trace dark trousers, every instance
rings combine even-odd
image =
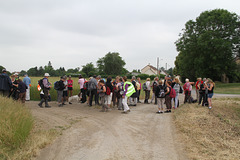
[[[84,103],[86,102],[86,90],[85,92],[84,88],[81,89],[82,97],[81,102]]]
[[[202,101],[202,106],[204,106],[205,97],[205,93],[200,93],[199,96],[199,103],[197,104],[201,104]]]
[[[150,90],[145,90],[145,103],[148,103],[148,100],[150,96]]]
[[[171,110],[172,108],[171,99],[170,95],[166,95],[165,97],[165,101],[167,110]]]
[[[97,95],[96,97],[97,93],[97,89],[92,89],[94,90],[90,90],[89,93],[90,98],[89,101],[89,105],[92,106],[93,95],[94,97],[95,95],[95,105],[96,103]]]
[[[140,97],[139,99],[141,91],[142,90],[138,90],[138,95],[137,99],[139,103],[139,101]]]
[[[185,91],[185,94],[184,103],[189,102],[187,103],[191,103],[191,91]]]

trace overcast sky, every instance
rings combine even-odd
[[[160,66],[174,67],[174,63],[177,53],[174,42],[179,38],[179,34],[188,20],[196,19],[202,12],[219,8],[233,12],[240,15],[240,0],[134,0],[0,0],[0,64],[10,71],[17,71],[26,70],[32,67],[38,67],[47,65],[50,60],[54,68],[65,67],[65,69],[80,67],[92,61],[95,66],[97,60],[109,52],[118,52],[126,63],[126,67],[130,72],[134,69],[141,69],[149,63],[155,66],[157,57],[160,57]]]

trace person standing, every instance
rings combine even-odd
[[[184,101],[184,103],[188,102],[189,104],[191,102],[190,97],[191,99],[191,93],[192,87],[189,81],[189,79],[185,79],[185,83],[186,82],[183,87],[185,96]]]
[[[89,98],[90,96],[89,101],[89,106],[92,106],[92,101],[94,95],[95,97],[95,106],[97,103],[96,104],[97,99],[97,95],[96,97],[98,85],[96,78],[96,75],[94,75],[93,78],[91,78],[88,82]]]
[[[197,78],[197,81],[195,85],[196,91],[196,98],[198,103],[200,95],[199,92],[200,87],[199,89],[198,84],[202,82],[202,78]]]
[[[214,93],[213,90],[214,92],[215,83],[210,79],[207,80],[207,85],[206,85],[208,92],[208,103],[209,109],[212,109],[212,98]]]
[[[68,90],[67,89],[68,93],[67,93],[70,98],[72,96],[73,86],[73,80],[71,79],[71,75],[68,76],[67,84]],[[71,104],[71,102],[68,103]]]
[[[49,91],[51,87],[51,84],[48,80],[49,75],[50,77],[49,73],[45,73],[44,76],[43,80],[42,78],[42,84],[44,84],[40,87],[43,89],[43,93],[44,93],[43,99],[41,99],[40,103],[37,105],[42,108],[44,107],[42,105],[45,101],[45,106],[46,108],[50,108],[52,106],[49,106],[48,101]]]
[[[27,86],[21,79],[17,79],[17,84],[18,82],[17,88],[19,92],[19,96],[18,100],[22,102],[23,103],[25,103],[26,98],[26,94]]]
[[[151,88],[150,83],[150,78],[147,78],[145,84],[143,85],[146,85],[145,94],[145,101],[144,102],[145,104],[149,104],[148,99],[149,101]]]
[[[58,81],[54,83],[58,83],[57,86],[58,84],[57,94],[57,98],[58,106],[61,107],[64,105],[64,101],[63,100],[64,96],[63,93],[66,86],[67,85],[63,83],[66,81],[66,80],[64,76]]]
[[[151,101],[151,104],[155,98],[155,103],[153,104],[157,104],[157,98],[155,94],[156,88],[158,85],[159,78],[157,77],[155,77],[153,82],[151,86],[152,88],[153,93]]]
[[[0,75],[0,95],[6,97],[8,97],[10,93],[10,91],[12,87],[12,82],[10,78],[7,74],[7,73],[6,69],[2,69],[2,73]]]
[[[85,103],[86,101],[86,89],[88,88],[84,89],[84,83],[86,83],[86,81],[82,76],[80,73],[78,83],[80,87],[80,94],[82,94],[81,103]],[[87,88],[87,85],[86,86]]]
[[[112,80],[113,79],[109,76],[107,79],[106,86],[105,84],[106,90],[106,102],[105,103],[107,104],[108,108],[110,108],[112,100],[112,95],[113,87],[111,82]]]
[[[65,76],[67,75],[63,76],[63,81],[64,79],[63,84],[64,84],[63,95],[62,105],[66,105],[65,102],[68,101],[68,85],[67,76]],[[69,104],[72,104],[70,101]]]
[[[136,106],[137,104],[137,99],[138,95],[137,90],[137,86],[136,77],[134,76],[132,76],[132,81],[131,82],[134,87],[136,92],[133,93],[130,97],[130,105],[132,106]]]
[[[171,83],[173,82],[169,81],[168,81],[165,83],[166,85],[165,100],[166,105],[167,109],[165,112],[166,113],[172,112],[171,111],[172,107],[170,94],[171,92],[172,87],[171,89]]]
[[[98,88],[99,86],[98,93],[99,91],[99,96],[101,99],[102,110],[100,111],[104,112],[107,112],[109,109],[108,105],[105,103],[106,99],[106,88],[105,84],[103,80],[101,80],[100,79],[99,84]]]
[[[138,98],[137,96],[138,103],[141,103],[140,98],[141,91],[142,87],[141,82],[141,78],[139,76],[137,79],[137,83],[138,82],[140,87],[138,91]]]
[[[124,111],[121,113],[125,113],[130,112],[130,109],[127,103],[128,96],[129,98],[133,93],[137,92],[135,90],[135,88],[131,82],[127,82],[127,78],[125,75],[123,78],[124,85],[123,88],[124,92],[122,96],[123,100],[122,101],[124,107]]]
[[[164,109],[163,105],[165,97],[165,89],[163,85],[163,81],[161,79],[159,82],[158,88],[157,86],[156,91],[155,93],[157,97],[158,111],[156,113],[160,114],[164,112],[163,109]]]
[[[23,83],[25,83],[27,87],[26,92],[26,101],[29,101],[30,99],[30,90],[31,84],[31,80],[26,73],[24,76]]]
[[[117,94],[118,110],[120,110],[125,109],[123,107],[122,100],[122,96],[124,92],[123,89],[124,82],[123,84],[123,78],[121,78],[123,77],[119,78],[119,81],[117,85],[117,90],[118,90]]]

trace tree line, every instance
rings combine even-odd
[[[197,20],[190,20],[186,23],[182,33],[180,34],[180,38],[175,42],[177,50],[179,53],[175,60],[175,64],[174,73],[191,79],[195,79],[198,77],[208,77],[216,81],[221,81],[221,77],[225,74],[230,80],[230,82],[240,82],[240,64],[236,62],[239,60],[240,54],[240,19],[238,15],[223,9],[214,9],[216,10],[206,11],[200,14],[201,15],[195,19]]]

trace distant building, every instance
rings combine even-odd
[[[149,64],[142,69],[141,70],[141,74],[156,75],[159,73],[165,75],[167,75],[167,73],[161,70],[158,71],[157,68]]]

